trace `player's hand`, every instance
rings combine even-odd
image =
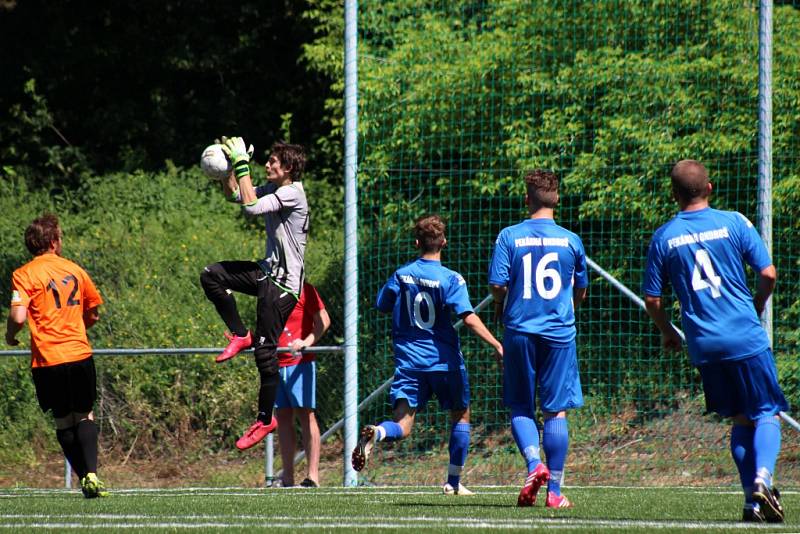
[[[662,334],[662,345],[665,350],[673,352],[680,352],[682,349],[682,342],[680,336],[672,329],[668,334]]]
[[[298,355],[302,349],[306,347],[304,340],[298,339],[294,339],[289,345],[292,355]]]
[[[237,137],[229,138],[222,136],[220,140],[214,140],[220,143],[223,150],[230,161],[234,165],[243,161],[248,163],[254,152],[254,148],[252,144],[248,147],[246,145],[242,137]]]
[[[247,147],[242,137],[238,137],[228,138],[224,136],[220,139],[223,151],[232,164],[235,175],[237,179],[250,174],[249,162],[254,152],[254,148],[252,144]]]
[[[500,345],[499,346],[495,348],[493,355],[499,367],[501,372],[503,371],[503,347],[504,346]]]

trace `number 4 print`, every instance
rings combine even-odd
[[[696,291],[710,289],[713,298],[717,298],[721,296],[720,288],[721,284],[721,277],[716,274],[710,257],[708,253],[705,249],[698,249],[695,254],[695,265],[693,269],[692,280],[692,288]]]

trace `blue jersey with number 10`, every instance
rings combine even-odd
[[[489,272],[489,284],[508,287],[503,317],[505,327],[521,332],[536,334],[549,341],[556,343],[568,343],[575,339],[576,333],[573,303],[573,287],[582,288],[589,286],[584,247],[578,236],[555,223],[553,219],[528,219],[519,224],[503,229],[497,238]]]
[[[757,317],[745,275],[743,261],[759,272],[772,264],[765,246],[752,224],[740,213],[706,208],[701,210],[680,212],[655,232],[649,248],[643,290],[647,296],[661,296],[668,278],[681,304],[682,325],[692,363],[696,366],[719,361],[741,359],[761,353],[769,347],[768,338]]]
[[[398,269],[382,288],[378,296],[376,306],[381,312],[392,312],[393,318],[392,332],[396,368],[406,370],[443,371],[464,366],[463,357],[460,350],[460,342],[451,319],[451,310],[457,315],[473,311],[464,279],[460,274],[445,267],[439,261],[420,258]]]

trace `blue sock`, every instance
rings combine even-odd
[[[565,462],[567,454],[569,442],[568,435],[568,424],[566,418],[553,417],[544,421],[543,440],[543,445],[550,474],[550,479],[548,483],[548,490],[560,496],[560,490]]]
[[[512,410],[511,426],[512,434],[519,449],[526,462],[528,472],[532,472],[541,461],[539,449],[539,435],[538,428],[534,419],[521,411]]]
[[[450,461],[448,471],[447,483],[457,490],[460,480],[461,473],[467,457],[470,440],[470,423],[455,423],[452,428],[449,443]]]
[[[392,421],[383,421],[379,426],[383,431],[383,437],[381,435],[380,429],[378,435],[378,441],[394,441],[402,439],[403,435],[403,431],[401,426],[397,423]]]
[[[755,428],[750,426],[738,425],[732,425],[730,444],[731,454],[738,470],[741,484],[744,492],[746,504],[752,504],[752,489],[756,473],[754,449],[754,438]]]
[[[772,482],[772,476],[780,449],[781,443],[781,431],[780,422],[773,416],[764,416],[755,421],[755,429],[753,442],[755,454],[756,478],[762,479],[767,486],[771,488]]]

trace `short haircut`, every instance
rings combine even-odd
[[[304,146],[282,142],[275,142],[270,149],[271,154],[277,157],[284,169],[289,171],[292,180],[300,180],[304,171],[306,162],[306,156]]]
[[[49,250],[51,243],[55,242],[61,237],[61,233],[59,223],[57,216],[51,213],[45,213],[40,217],[32,221],[26,230],[24,235],[26,247],[32,255],[37,256],[43,254]]]
[[[445,224],[441,217],[435,214],[431,214],[419,218],[416,222],[414,228],[414,234],[419,244],[419,247],[423,253],[437,252],[443,248],[445,240]]]
[[[679,200],[685,202],[689,202],[698,198],[704,198],[708,196],[708,190],[707,186],[709,182],[708,173],[705,167],[697,161],[693,160],[682,160],[675,164],[670,173],[673,191]]]
[[[541,206],[549,208],[555,208],[558,201],[559,179],[553,172],[541,169],[536,169],[526,172],[524,179],[526,186],[526,192],[530,201],[536,206]]]

